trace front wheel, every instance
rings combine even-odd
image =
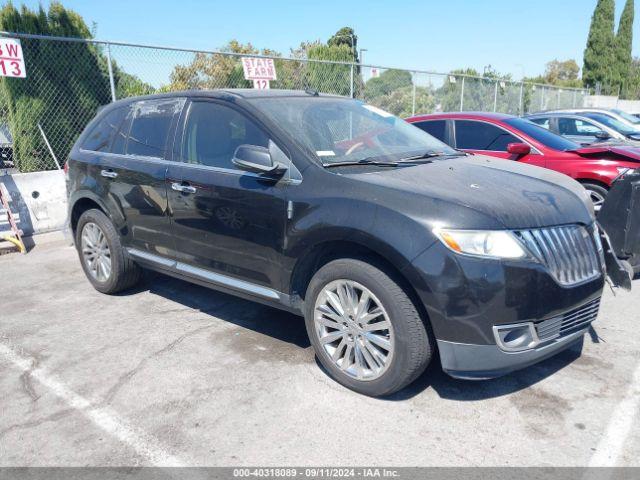
[[[582,184],[584,188],[588,191],[592,202],[594,206],[594,210],[597,212],[601,209],[603,204],[606,199],[608,192],[606,188],[600,185],[591,183],[586,183],[586,182]]]
[[[432,337],[418,310],[407,294],[394,279],[382,270],[364,261],[353,259],[339,259],[326,264],[315,274],[309,285],[305,299],[305,321],[309,337],[319,360],[331,377],[346,387],[369,396],[382,396],[391,394],[405,387],[419,376],[430,362],[434,349]]]

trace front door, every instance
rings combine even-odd
[[[173,234],[176,240],[176,257],[180,268],[198,276],[208,276],[214,280],[222,278],[228,285],[230,278],[280,291],[281,287],[282,252],[286,218],[285,186],[255,174],[237,169],[231,161],[235,150],[239,145],[246,144],[268,147],[270,137],[244,113],[220,100],[193,100],[187,108],[179,130],[183,133],[177,138],[176,152],[179,161],[170,165],[167,174],[169,206]],[[203,275],[202,269],[213,274]]]
[[[460,120],[456,119],[454,129],[456,144],[456,148],[479,154],[487,155],[510,160],[516,160],[520,162],[545,167],[545,158],[533,149],[531,153],[520,156],[511,154],[506,150],[509,143],[527,143],[505,129],[487,122],[474,120]]]

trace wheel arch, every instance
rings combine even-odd
[[[107,209],[103,203],[98,197],[93,195],[89,192],[82,192],[84,193],[70,200],[69,215],[69,224],[75,239],[76,230],[79,218],[86,211],[92,209],[97,209],[103,212],[107,217],[111,218]]]
[[[307,250],[296,262],[290,277],[289,289],[292,296],[298,297],[304,302],[307,288],[313,276],[318,270],[331,261],[342,258],[352,258],[367,261],[386,273],[403,288],[418,310],[427,325],[429,321],[429,316],[418,292],[414,286],[420,281],[419,276],[410,262],[398,253],[389,248],[369,242],[365,243],[350,239],[337,239],[335,240],[327,240],[316,244]]]

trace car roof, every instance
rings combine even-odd
[[[255,98],[271,98],[294,97],[322,97],[349,98],[335,95],[319,93],[312,90],[296,90],[274,89],[273,90],[243,89],[206,89],[175,91],[171,92],[140,96],[130,97],[114,102],[114,104],[122,104],[140,101],[166,98],[181,97],[200,97],[223,98],[242,98],[246,99]]]
[[[485,119],[498,121],[502,121],[517,117],[513,115],[502,113],[469,111],[467,112],[447,112],[428,114],[420,114],[407,118],[407,120],[418,120],[441,119],[449,118],[472,119]]]

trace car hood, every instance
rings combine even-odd
[[[572,151],[583,157],[593,157],[601,155],[613,154],[618,156],[627,161],[637,162],[640,163],[640,147],[631,145],[607,145],[593,144],[589,146]]]
[[[475,155],[443,160],[412,166],[358,173],[347,174],[353,178],[388,190],[376,201],[384,208],[402,210],[434,226],[445,226],[451,228],[522,229],[576,223],[589,224],[594,221],[592,205],[582,186],[569,177],[550,170],[486,156]]]

